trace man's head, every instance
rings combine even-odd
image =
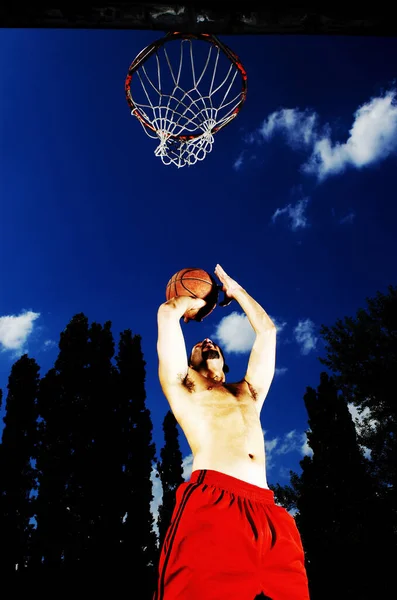
[[[218,372],[225,382],[225,374],[229,372],[229,369],[225,362],[223,353],[220,347],[207,337],[202,341],[197,343],[192,350],[189,361],[189,366],[197,371],[205,370],[206,371]]]

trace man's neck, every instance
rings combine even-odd
[[[221,372],[212,370],[208,368],[203,368],[199,371],[201,375],[202,375],[208,379],[218,383],[223,383],[224,381],[224,376],[223,371]]]

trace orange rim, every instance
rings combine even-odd
[[[212,135],[217,132],[232,121],[240,111],[246,99],[247,91],[247,74],[239,58],[229,47],[224,44],[214,35],[201,33],[195,34],[189,34],[178,32],[171,32],[162,38],[152,43],[142,50],[130,65],[125,82],[125,89],[126,99],[133,115],[147,128],[156,133],[156,128],[141,114],[132,97],[131,90],[131,82],[134,74],[142,64],[148,60],[157,50],[160,47],[170,40],[181,39],[193,39],[202,40],[212,44],[223,51],[229,59],[236,67],[240,73],[242,81],[241,99],[232,113],[222,124],[214,126],[211,131]],[[194,135],[175,135],[169,134],[169,138],[173,138],[182,141],[192,140],[203,135],[201,133]]]

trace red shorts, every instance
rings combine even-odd
[[[255,600],[256,595],[273,600],[309,600],[308,583],[304,562],[304,555],[301,539],[293,517],[282,507],[275,505],[273,492],[213,470],[197,470],[192,473],[190,480],[180,485],[176,492],[176,504],[160,555],[157,589],[152,600]]]

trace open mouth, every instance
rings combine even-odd
[[[202,353],[203,360],[208,361],[206,360],[217,359],[219,358],[219,352],[214,348],[206,348]]]

